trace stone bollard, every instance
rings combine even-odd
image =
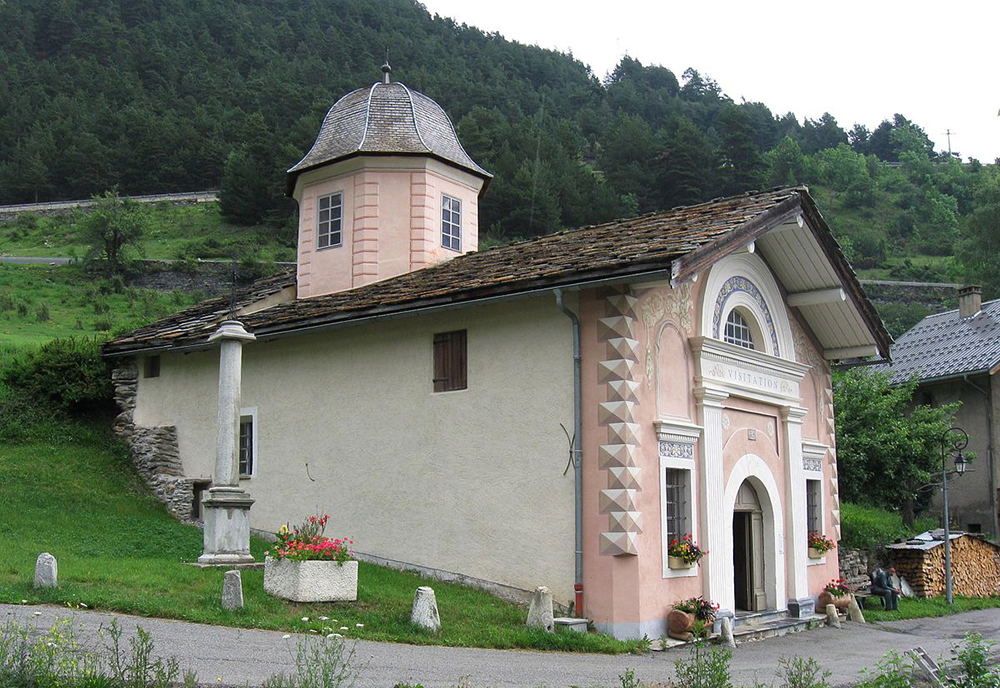
[[[436,601],[436,597],[434,591],[431,587],[421,586],[416,589],[412,608],[411,621],[422,628],[433,632],[437,632],[441,626],[440,618]]]
[[[841,622],[836,607],[832,604],[828,604],[826,607],[827,625],[836,628],[841,628]]]
[[[230,570],[225,573],[222,597],[222,606],[226,609],[230,611],[238,610],[243,608],[244,604],[241,574],[240,570]]]
[[[732,619],[728,617],[723,617],[721,621],[720,630],[720,641],[732,648],[736,648],[736,642],[733,634]]]
[[[866,623],[863,613],[856,599],[852,597],[849,603],[847,611],[849,620],[855,622],[862,623],[862,624]]]
[[[58,583],[57,578],[57,561],[54,556],[47,552],[39,555],[37,559],[34,578],[34,588],[50,588],[57,587]]]
[[[552,594],[547,587],[541,586],[536,589],[530,606],[526,625],[529,627],[541,628],[550,633],[554,633],[553,599]]]

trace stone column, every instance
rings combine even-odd
[[[814,603],[808,589],[807,505],[802,442],[802,419],[808,411],[803,408],[791,406],[781,408],[786,453],[785,460],[785,514],[786,528],[785,559],[789,615],[803,617],[813,614]]]
[[[244,342],[254,340],[255,336],[247,332],[239,321],[227,320],[209,337],[209,341],[221,341],[220,355],[216,460],[212,486],[203,500],[204,528],[204,553],[197,559],[200,565],[211,566],[250,563],[254,561],[249,551],[249,511],[253,501],[239,485],[239,436],[241,393],[242,346]]]
[[[734,615],[732,594],[726,595],[727,586],[732,589],[732,551],[725,551],[725,531],[732,528],[732,517],[726,518],[723,505],[725,490],[723,459],[723,403],[729,394],[725,392],[701,387],[694,390],[697,399],[699,419],[704,430],[700,454],[700,472],[698,501],[700,506],[700,528],[703,540],[700,544],[710,552],[702,562],[705,599],[721,604],[717,620]]]

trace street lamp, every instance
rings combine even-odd
[[[968,465],[968,461],[963,454],[963,450],[967,447],[969,439],[967,434],[962,428],[954,427],[945,433],[942,439],[942,491],[944,518],[945,559],[946,579],[946,601],[948,605],[953,605],[953,585],[950,538],[950,525],[948,503],[948,483],[949,475],[953,473],[959,476],[964,474]],[[949,471],[947,467],[948,454],[955,454],[954,463],[954,471]]]

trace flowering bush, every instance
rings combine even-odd
[[[850,594],[850,590],[847,585],[845,579],[841,578],[834,578],[824,587],[825,591],[836,597],[842,597]]]
[[[810,532],[808,536],[808,546],[813,549],[821,553],[827,552],[835,548],[836,546],[834,542],[821,533],[817,532]]]
[[[700,597],[679,601],[673,605],[673,609],[692,614],[699,620],[706,621],[714,619],[715,615],[719,608],[719,604],[714,604]]]
[[[303,524],[290,528],[286,524],[277,532],[278,542],[267,552],[267,556],[276,559],[287,559],[300,561],[315,560],[335,561],[342,564],[353,559],[353,540],[346,538],[332,540],[323,535],[329,516],[324,514],[322,517],[310,516]]]
[[[689,563],[696,563],[709,552],[701,549],[693,540],[690,534],[684,536],[680,539],[675,538],[671,540],[668,549],[668,555],[679,558]]]

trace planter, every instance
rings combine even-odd
[[[826,552],[820,551],[810,547],[808,550],[808,557],[811,559],[819,559],[823,558],[826,554]]]
[[[668,556],[668,568],[672,570],[682,570],[695,568],[697,562],[689,562],[679,557],[672,556]]]
[[[825,614],[827,604],[833,604],[839,612],[846,611],[854,595],[849,594],[841,596],[835,596],[824,590],[817,599],[815,612],[819,614]]]
[[[301,561],[266,558],[264,570],[264,589],[267,594],[289,600],[299,602],[355,601],[357,596],[358,561],[350,561],[339,564],[335,561]]]
[[[693,634],[692,630],[694,625],[695,615],[675,609],[671,609],[668,614],[667,618],[668,636],[675,639],[688,641],[693,639]]]

